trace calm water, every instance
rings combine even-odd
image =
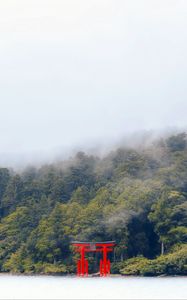
[[[158,278],[121,277],[109,278],[86,278],[42,276],[22,276],[0,275],[0,299],[117,299],[187,299],[187,277],[178,277],[174,278],[170,277]]]

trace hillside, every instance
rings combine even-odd
[[[183,133],[154,141],[150,146],[142,147],[137,149],[133,148],[122,147],[101,158],[81,152],[71,159],[51,165],[45,165],[39,168],[30,167],[21,172],[0,167],[0,272],[51,273],[70,273],[75,272],[75,260],[76,256],[72,251],[71,240],[94,241],[116,240],[117,244],[115,255],[111,256],[113,272],[125,274],[157,275],[164,274],[187,274],[187,149],[186,134]],[[90,264],[91,272],[97,271],[99,256],[98,254],[94,262]],[[89,260],[93,262],[93,254],[89,254]],[[169,268],[165,266],[169,258],[170,263]],[[159,271],[155,271],[158,265],[162,266]],[[160,256],[161,252],[166,256]]]

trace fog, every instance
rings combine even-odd
[[[0,5],[0,148],[0,165],[17,166],[22,164],[49,162],[59,157],[66,157],[78,149],[93,151],[97,148],[102,153],[114,145],[136,137],[138,132],[154,133],[185,130],[187,126],[186,116],[187,108],[186,98],[187,94],[186,77],[187,63],[187,40],[186,36],[187,20],[187,1],[181,0],[61,0],[1,0]]]

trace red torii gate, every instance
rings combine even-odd
[[[108,252],[112,252],[116,244],[115,241],[99,242],[80,242],[74,241],[76,242],[72,242],[73,246],[75,247],[77,252],[79,252],[81,257],[80,258],[77,262],[77,275],[80,276],[88,275],[88,261],[85,257],[85,253],[88,252],[102,252],[103,254],[103,259],[100,260],[100,276],[106,276],[110,274],[110,261],[111,260],[107,259],[107,254]]]

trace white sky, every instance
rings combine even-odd
[[[0,0],[0,153],[25,153],[35,151],[47,151],[59,147],[65,147],[96,140],[114,139],[127,133],[143,129],[159,129],[167,127],[187,127],[187,82],[187,0]]]

